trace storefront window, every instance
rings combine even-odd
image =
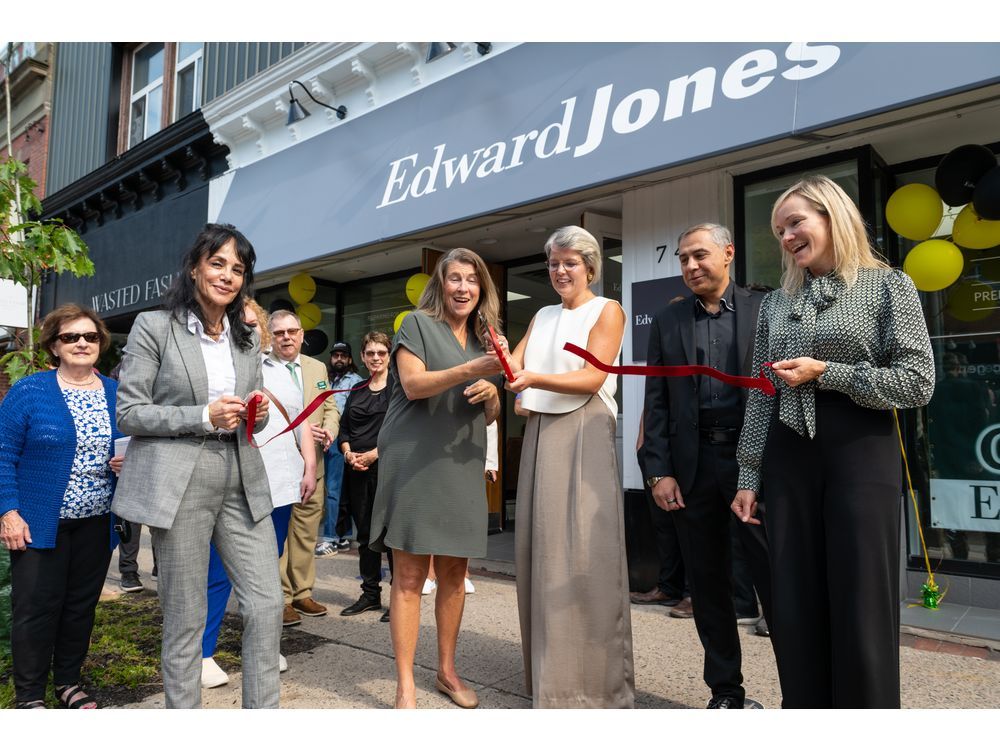
[[[929,556],[975,565],[981,575],[1000,575],[1000,246],[984,250],[966,250],[963,274],[953,285],[939,292],[920,293],[936,361],[937,381],[931,404],[916,415],[916,460],[911,462]],[[913,183],[934,184],[934,168],[897,175],[897,185]],[[934,236],[948,239],[960,207],[945,207],[945,215]],[[910,556],[915,559],[921,555],[919,535],[911,512],[908,527]],[[900,253],[903,258],[917,243],[900,238]]]
[[[318,324],[305,332],[302,353],[326,362],[329,349],[336,340],[337,320],[337,306],[338,288],[319,282],[317,286],[315,295],[310,301],[320,309],[321,316]],[[290,300],[287,284],[258,291],[255,296],[259,304],[270,313],[280,308],[295,311],[296,305]]]
[[[745,283],[775,288],[779,286],[782,270],[779,246],[771,228],[771,210],[776,199],[789,187],[805,173],[794,171],[781,176],[746,184],[743,188],[744,231],[742,238],[736,238],[738,253],[743,253],[745,260]],[[807,173],[822,173],[838,183],[857,205],[859,197],[858,162],[853,160],[812,170]]]
[[[355,282],[343,288],[342,333],[342,340],[350,344],[356,354],[355,362],[363,372],[363,366],[358,355],[363,336],[370,331],[382,331],[391,338],[394,334],[393,327],[394,322],[399,313],[414,308],[406,296],[406,280],[419,269],[413,269],[405,274],[396,277],[374,280],[370,282]]]

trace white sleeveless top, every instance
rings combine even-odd
[[[537,312],[524,355],[524,366],[526,370],[548,374],[558,374],[584,369],[585,363],[583,359],[564,350],[563,345],[568,341],[586,350],[590,332],[600,316],[606,303],[619,304],[611,300],[598,296],[575,309],[566,309],[560,304],[543,307]],[[558,414],[572,411],[582,406],[591,398],[587,394],[563,394],[535,388],[529,388],[522,392],[521,404],[524,408],[534,412]],[[617,376],[609,374],[597,395],[608,408],[612,415],[617,415],[617,405],[614,398],[617,388]],[[620,347],[613,364],[618,364],[621,351]]]

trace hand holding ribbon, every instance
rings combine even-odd
[[[320,392],[285,429],[268,439],[265,443],[258,445],[254,437],[253,428],[256,423],[262,416],[260,410],[262,405],[265,414],[267,407],[267,399],[263,394],[257,391],[253,392],[247,402],[246,435],[249,444],[259,449],[276,438],[293,430],[300,425],[328,398],[337,393],[350,392],[366,388],[370,382],[370,377],[353,388],[328,390]]]

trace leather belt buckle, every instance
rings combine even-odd
[[[739,431],[734,428],[701,428],[699,432],[706,438],[710,444],[716,445],[721,444],[728,444],[737,442],[739,437]]]
[[[237,433],[233,431],[231,432],[218,432],[208,433],[207,438],[217,440],[220,442],[228,443],[235,442],[237,438]]]

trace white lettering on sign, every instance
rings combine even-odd
[[[669,122],[683,116],[710,109],[713,105],[717,81],[722,95],[731,100],[745,99],[761,93],[779,77],[789,81],[799,81],[821,75],[831,69],[840,58],[840,47],[828,44],[791,43],[783,51],[783,62],[775,51],[766,47],[750,51],[734,61],[720,74],[714,66],[666,81],[660,89],[646,88],[617,95],[611,83],[594,90],[584,138],[575,145],[570,143],[570,132],[577,115],[577,96],[562,100],[561,116],[552,122],[513,136],[507,141],[500,141],[459,154],[448,154],[446,142],[435,146],[432,155],[408,154],[390,162],[388,175],[379,209],[480,180],[523,165],[527,156],[543,160],[568,154],[574,159],[586,156],[599,148],[610,131],[616,137],[638,132],[656,122]],[[795,64],[782,70],[784,63]]]
[[[173,280],[175,274],[168,274],[147,279],[142,282],[128,285],[111,290],[92,295],[90,306],[98,313],[107,313],[124,308],[153,301],[165,295]]]
[[[652,315],[644,313],[636,313],[635,318],[634,325],[647,325],[651,324],[652,320]]]

